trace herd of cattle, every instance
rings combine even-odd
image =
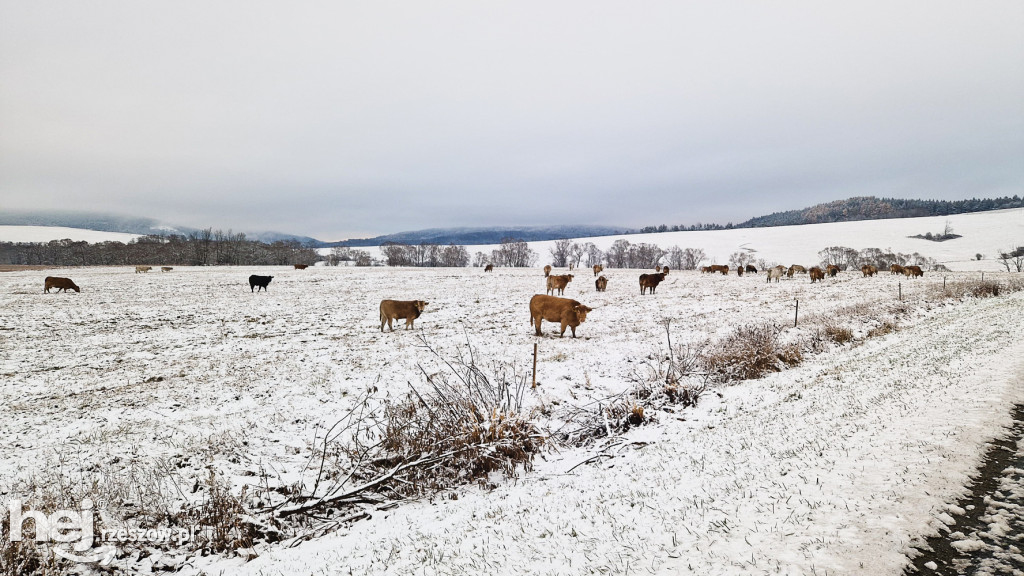
[[[572,338],[576,337],[575,331],[592,309],[575,300],[555,296],[555,292],[563,296],[565,289],[574,278],[573,274],[553,275],[549,264],[543,268],[546,281],[546,295],[536,294],[530,300],[530,324],[536,328],[536,335],[540,336],[542,321],[561,323],[560,335],[564,337],[565,328],[571,328]],[[386,324],[392,332],[394,320],[405,320],[405,329],[412,329],[414,320],[421,315],[428,303],[422,300],[400,301],[385,299],[380,302],[380,332]],[[812,283],[823,281],[826,276],[835,277],[841,269],[836,265],[827,265],[825,269],[816,266],[809,269],[795,264],[787,268],[780,265],[767,269],[767,282],[779,282],[783,274],[792,279],[795,274],[808,274]],[[655,273],[641,274],[639,278],[640,295],[654,294],[657,287],[670,272],[669,267],[657,266]],[[52,288],[56,288],[58,292],[72,290],[80,292],[80,288],[70,278],[56,277],[46,277],[44,281],[44,292],[49,293]],[[923,277],[923,270],[918,266],[903,266],[894,263],[890,268],[891,275],[902,274],[910,278]],[[274,276],[249,275],[250,292],[266,291]],[[594,265],[595,287],[598,292],[605,292],[609,281],[603,274],[603,265]],[[729,274],[730,268],[724,264],[701,267],[701,274]],[[759,271],[754,265],[736,266],[736,274],[741,277],[744,273],[755,274]],[[878,269],[873,265],[863,265],[860,269],[864,277],[876,276]],[[135,273],[146,273],[153,269],[149,266],[135,266]],[[293,267],[298,270],[306,269],[306,265],[297,264]],[[484,272],[493,272],[493,265],[486,265]],[[173,267],[160,267],[163,272],[172,271]]]

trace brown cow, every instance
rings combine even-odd
[[[552,269],[553,268],[549,265],[545,265],[543,269],[545,277],[549,277]]]
[[[294,264],[294,269],[299,270],[305,270],[308,266],[309,265],[303,264]]]
[[[810,269],[809,272],[811,283],[818,281],[823,281],[825,277],[825,272],[819,267],[815,266]]]
[[[599,275],[603,270],[603,265],[598,264],[593,266],[594,275],[595,277]]]
[[[663,281],[665,277],[665,273],[657,273],[653,274],[642,274],[639,278],[639,280],[641,295],[645,294],[646,289],[650,288],[650,293],[654,294],[659,283]]]
[[[606,277],[601,276],[595,280],[596,291],[602,292],[606,291],[607,283],[608,281]]]
[[[150,266],[136,266],[135,268],[135,272],[136,274],[141,273],[148,273],[153,268]]]
[[[861,268],[862,273],[864,277],[868,277],[873,276],[877,274],[877,268],[874,266],[865,264]]]
[[[58,288],[57,293],[62,291],[67,292],[68,289],[72,289],[76,292],[80,292],[80,288],[69,278],[57,277],[46,277],[44,280],[44,292],[49,293],[51,288]]]
[[[662,269],[662,273],[666,275],[668,275],[670,271],[669,267],[668,266],[664,266]]]
[[[561,324],[560,334],[563,338],[566,327],[571,327],[573,339],[576,337],[575,328],[585,321],[588,312],[593,310],[574,300],[545,295],[536,294],[530,301],[530,323],[535,326],[537,336],[542,335],[541,330],[542,321],[557,322]]]
[[[493,270],[493,265],[489,264],[487,264],[484,269],[485,272],[492,272]]]
[[[905,268],[898,264],[891,264],[890,269],[891,275],[905,274]]]
[[[712,267],[710,266],[704,266],[702,267],[701,268],[701,273],[703,274],[712,273]]]
[[[830,277],[835,277],[840,270],[838,265],[827,265],[826,270],[826,274]]]
[[[381,332],[383,332],[383,328],[386,323],[391,331],[393,331],[392,320],[405,319],[405,326],[407,330],[413,328],[413,323],[414,319],[418,318],[428,304],[428,302],[416,300],[417,301],[398,301],[385,299],[381,301],[380,306]]]
[[[737,276],[742,276],[744,272],[744,267],[742,266],[737,266],[736,272],[737,274]]]
[[[786,268],[782,265],[778,265],[768,270],[767,282],[770,282],[774,279],[776,283],[778,283],[783,274],[786,272]]]
[[[729,267],[725,265],[712,265],[709,267],[709,272],[712,273],[718,272],[724,275],[728,275]]]
[[[573,280],[573,275],[569,274],[564,275],[553,275],[548,277],[547,282],[547,292],[554,296],[554,291],[557,290],[559,294],[564,294],[564,290],[569,282]]]
[[[919,277],[923,277],[923,273],[922,269],[918,266],[907,266],[903,269],[905,276],[912,278]]]
[[[745,272],[748,273],[752,273],[756,274],[758,271],[756,267],[754,265],[748,264],[745,268]]]
[[[794,264],[788,269],[787,273],[787,277],[792,278],[795,273],[807,273],[807,269],[803,266]]]
[[[661,265],[656,265],[656,273],[660,273],[662,270],[662,269]]]
[[[172,268],[174,267],[163,266],[165,267],[161,267],[161,271],[164,272],[168,272],[174,269]]]

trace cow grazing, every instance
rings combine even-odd
[[[135,272],[136,274],[141,273],[147,273],[152,270],[152,266],[136,266],[135,268]]]
[[[660,273],[662,270],[662,269],[661,265],[657,265],[655,269],[656,271],[656,273]]]
[[[556,289],[560,295],[564,294],[564,290],[569,282],[573,280],[573,275],[569,274],[564,275],[555,275],[547,277],[547,293],[554,295]]]
[[[835,277],[838,273],[840,271],[839,266],[835,265],[827,265],[826,270],[826,274],[830,277]]]
[[[413,329],[413,321],[418,318],[428,304],[428,302],[418,300],[414,301],[404,301],[388,300],[386,299],[381,301],[380,305],[381,333],[386,323],[391,331],[393,330],[392,320],[405,319],[405,329]]]
[[[807,269],[803,266],[794,264],[788,269],[787,273],[787,277],[792,278],[795,273],[807,273]]]
[[[595,281],[596,290],[599,292],[603,292],[606,291],[607,283],[608,281],[606,277],[600,275]]]
[[[639,280],[641,295],[645,295],[646,289],[650,288],[650,294],[654,294],[657,286],[665,279],[665,273],[656,273],[654,274],[642,274],[639,278]]]
[[[663,274],[668,275],[670,271],[670,269],[668,266],[664,266],[661,271]]]
[[[825,272],[819,267],[815,266],[810,269],[809,272],[811,283],[818,281],[823,281],[825,277]]]
[[[891,275],[905,274],[905,270],[904,267],[898,264],[892,264],[890,267],[890,271]]]
[[[756,267],[750,264],[749,264],[745,266],[745,272],[747,273],[751,273],[756,274],[758,271]]]
[[[46,277],[44,280],[44,292],[49,293],[51,288],[58,288],[57,293],[62,291],[67,292],[68,288],[76,292],[80,292],[80,288],[69,278],[57,277]]]
[[[711,266],[704,266],[702,267],[701,268],[701,273],[704,274],[712,273],[712,271]]]
[[[720,273],[724,275],[728,275],[729,269],[728,265],[713,265],[706,267],[708,273]],[[702,273],[704,270],[702,268]]]
[[[493,265],[489,264],[487,264],[484,269],[485,272],[492,272],[493,270]]]
[[[873,276],[877,274],[877,268],[874,266],[865,264],[861,268],[862,273],[864,277],[868,277]]]
[[[744,272],[744,267],[742,266],[737,266],[736,270],[737,276],[742,276]]]
[[[911,278],[923,277],[923,273],[922,269],[918,266],[907,266],[903,268],[904,275]]]
[[[293,265],[295,270],[305,270],[308,266],[309,265],[303,264],[295,264]]]
[[[256,291],[256,287],[265,291],[267,291],[268,284],[269,284],[273,277],[274,276],[269,276],[251,275],[249,278],[249,283],[251,288],[251,292]]]
[[[780,265],[778,265],[768,270],[767,282],[771,282],[774,278],[774,282],[778,283],[783,274],[786,272],[786,268]]]
[[[161,271],[164,272],[168,272],[174,269],[172,268],[174,267],[163,266],[165,267],[161,267]]]
[[[542,335],[541,330],[542,321],[557,322],[561,324],[560,336],[564,337],[564,333],[567,327],[571,327],[572,337],[575,338],[575,328],[585,321],[588,312],[592,311],[592,308],[585,306],[574,300],[538,294],[532,297],[529,305],[530,309],[530,323],[535,326],[537,336]]]
[[[593,266],[594,275],[595,277],[599,275],[603,270],[603,265],[598,264]]]
[[[545,277],[549,277],[552,269],[553,268],[549,265],[545,265],[543,269]]]

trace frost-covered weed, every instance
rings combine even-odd
[[[742,326],[736,329],[730,334],[708,347],[708,352],[702,358],[705,369],[716,381],[723,382],[759,378],[770,372],[776,372],[799,364],[803,358],[799,345],[793,343],[783,344],[780,338],[783,329],[779,325],[766,324]]]

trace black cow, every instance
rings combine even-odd
[[[269,276],[251,275],[249,278],[249,282],[251,291],[254,291],[257,286],[264,290],[267,290],[267,287],[271,280],[272,280],[273,276]]]

